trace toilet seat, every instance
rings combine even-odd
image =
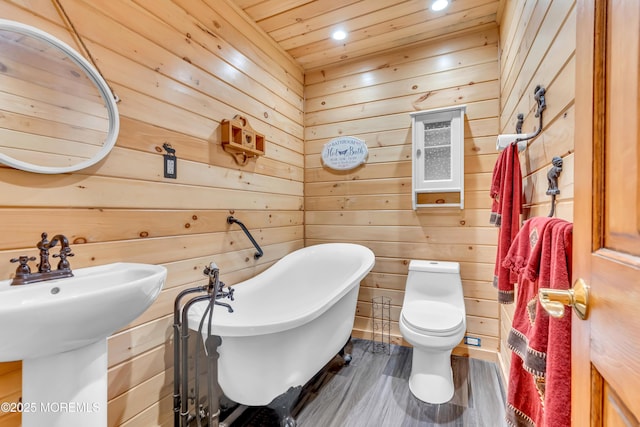
[[[441,302],[424,300],[410,302],[403,307],[401,314],[405,324],[417,332],[432,335],[448,335],[460,329],[463,324],[464,320],[462,312],[458,309],[450,304]]]

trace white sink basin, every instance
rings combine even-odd
[[[154,302],[162,288],[166,277],[166,268],[162,266],[133,263],[115,263],[106,265],[77,269],[73,271],[75,277],[58,279],[10,287],[10,280],[0,281],[0,362],[27,359],[36,359],[80,348],[104,339],[139,316]]]

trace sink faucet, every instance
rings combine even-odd
[[[39,254],[40,260],[37,273],[32,273],[28,263],[30,261],[35,261],[36,257],[22,256],[11,259],[10,262],[19,264],[16,270],[15,276],[10,285],[20,285],[48,280],[57,278],[72,277],[73,275],[68,258],[74,256],[69,245],[67,237],[61,234],[56,235],[49,242],[47,232],[41,233],[41,240],[35,245],[39,250]],[[60,250],[58,254],[53,254],[53,258],[60,258],[58,265],[56,270],[52,270],[49,260],[49,250],[57,245],[60,241]]]
[[[38,273],[46,273],[51,272],[51,266],[48,259],[49,253],[49,249],[53,248],[59,241],[61,245],[59,254],[54,254],[53,258],[60,258],[57,268],[59,270],[65,270],[70,269],[70,265],[67,259],[67,257],[75,255],[71,251],[67,237],[63,235],[59,234],[55,236],[49,242],[47,239],[47,233],[41,233],[42,240],[36,245],[40,251],[40,262],[38,266]]]

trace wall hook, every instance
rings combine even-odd
[[[537,129],[533,134],[523,138],[517,138],[515,142],[529,140],[535,138],[541,133],[543,125],[543,112],[546,108],[546,89],[540,85],[537,85],[534,90],[534,98],[537,104],[535,116],[539,118],[539,125]]]
[[[546,108],[546,98],[545,100],[546,89],[543,87],[539,85],[538,84],[534,90],[534,98],[538,104],[538,108],[536,112],[535,117],[542,117],[542,113]]]
[[[521,134],[522,132],[522,128],[524,120],[524,115],[523,113],[519,113],[517,116],[517,120],[515,129],[515,133],[517,134]]]
[[[546,194],[552,196],[551,203],[551,210],[548,216],[553,217],[555,213],[556,200],[556,196],[561,193],[558,187],[558,177],[562,171],[563,163],[563,159],[557,156],[552,158],[552,166],[547,174],[548,188]]]

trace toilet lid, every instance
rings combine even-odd
[[[403,318],[408,325],[417,330],[434,333],[444,333],[453,331],[459,328],[463,322],[463,313],[452,305],[447,303],[431,301],[414,301],[406,305],[402,310],[402,314]]]

